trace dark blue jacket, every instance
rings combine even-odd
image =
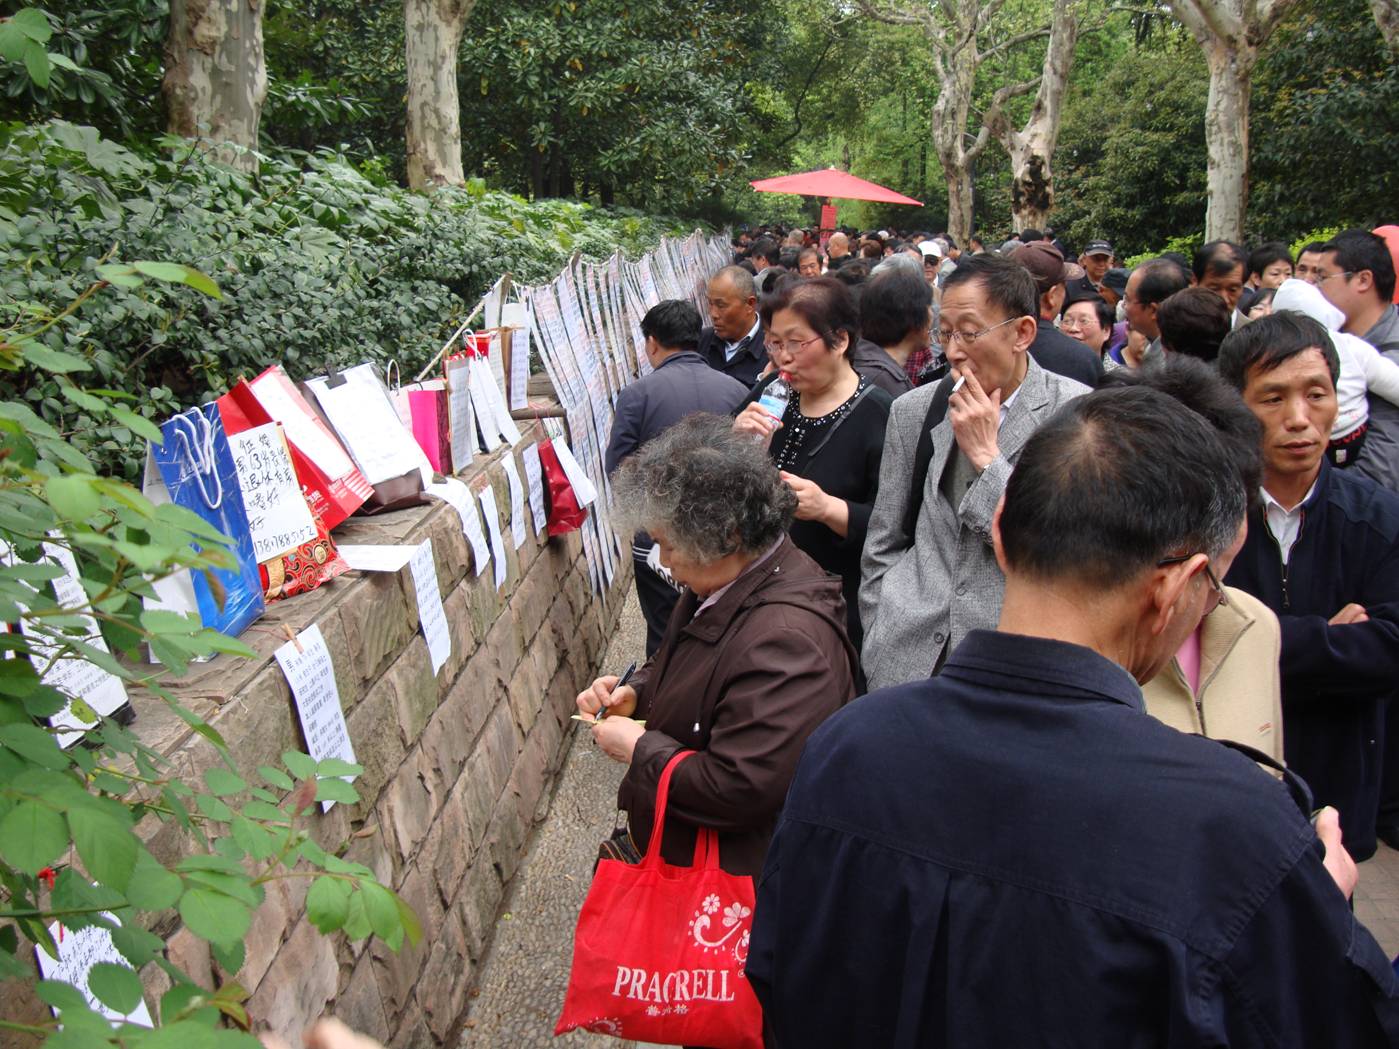
[[[761,325],[751,340],[745,338],[740,348],[730,360],[725,357],[723,339],[719,338],[712,327],[702,328],[698,344],[698,354],[706,360],[710,367],[731,377],[744,384],[745,388],[751,388],[767,365],[769,356],[765,341],[765,332]]]
[[[1312,827],[1285,785],[1221,743],[1177,732],[1145,714],[1140,688],[1123,670],[1088,649],[1053,641],[976,630],[956,649],[938,677],[873,693],[833,715],[811,736],[797,770],[758,890],[747,971],[781,1049],[1011,1049],[1015,1047],[1375,1047],[1399,1045],[1399,980],[1328,874]]]
[[[1399,497],[1357,474],[1335,470],[1324,460],[1315,490],[1304,506],[1299,534],[1284,572],[1278,546],[1267,527],[1261,507],[1250,512],[1248,537],[1225,581],[1257,597],[1277,614],[1281,627],[1281,671],[1286,763],[1310,784],[1318,805],[1330,804],[1339,809],[1345,844],[1357,861],[1373,856],[1381,769],[1383,705],[1399,685]],[[1368,623],[1331,626],[1328,619],[1352,601],[1367,607]]]
[[[699,411],[727,416],[747,395],[748,390],[742,383],[709,367],[704,358],[694,351],[681,351],[664,360],[659,368],[626,387],[618,394],[613,425],[605,456],[605,470],[610,477],[623,459],[637,451],[647,442],[686,416]]]

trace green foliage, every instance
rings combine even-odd
[[[265,160],[257,177],[222,168],[187,147],[170,158],[137,154],[102,137],[92,128],[55,122],[0,127],[0,324],[42,314],[100,279],[109,285],[81,311],[55,316],[34,339],[36,353],[48,353],[45,372],[29,372],[17,379],[18,399],[96,460],[101,472],[135,478],[151,422],[222,393],[235,380],[279,361],[298,379],[361,361],[398,359],[406,372],[427,361],[494,280],[507,271],[523,284],[552,278],[576,250],[590,257],[639,253],[676,225],[625,211],[610,212],[563,200],[533,203],[488,190],[479,182],[427,198],[374,184],[338,155],[322,154]],[[121,391],[132,400],[94,415],[91,395],[73,395],[58,374],[76,369],[99,388]],[[124,258],[163,260],[122,264],[109,258],[114,249]]]
[[[287,752],[281,768],[258,770],[267,786],[253,786],[232,766],[222,737],[141,669],[138,651],[149,644],[172,674],[182,673],[191,659],[220,652],[251,657],[248,648],[179,614],[141,610],[157,581],[179,570],[202,571],[230,564],[225,540],[194,514],[170,503],[156,507],[126,483],[99,475],[79,446],[41,416],[48,403],[23,394],[49,390],[62,411],[80,411],[89,426],[159,440],[159,432],[112,390],[81,388],[73,378],[97,371],[97,355],[66,335],[121,296],[159,296],[158,287],[204,297],[219,295],[217,284],[186,263],[139,260],[124,264],[111,252],[67,273],[68,301],[33,298],[9,307],[0,326],[0,368],[8,376],[0,412],[0,622],[21,626],[1,637],[0,723],[0,978],[31,979],[25,940],[56,956],[50,922],[72,931],[100,925],[130,966],[102,963],[91,971],[90,990],[104,1006],[127,1013],[142,999],[138,970],[156,964],[175,982],[160,1004],[162,1029],[113,1028],[68,984],[41,980],[36,992],[58,1012],[54,1023],[27,1029],[66,1047],[193,1045],[258,1046],[251,1036],[210,1025],[219,1015],[246,1030],[245,991],[231,980],[215,991],[197,986],[163,955],[163,943],[146,929],[175,909],[189,931],[208,941],[219,964],[234,975],[242,967],[245,935],[268,882],[288,877],[315,880],[311,920],[324,932],[342,931],[354,940],[377,934],[394,951],[422,935],[415,915],[365,867],[343,859],[349,840],[328,852],[309,835],[306,817],[319,801],[357,802],[356,765]],[[73,660],[94,664],[163,700],[219,753],[200,786],[182,781],[167,760],[114,720],[100,719],[84,702],[54,686],[53,668]],[[82,129],[48,129],[96,170],[118,180],[139,163]],[[142,821],[174,821],[185,831],[186,853],[169,869],[148,852]],[[48,230],[54,223],[25,206],[44,197],[32,183],[12,186],[3,214],[12,231]],[[66,708],[89,728],[83,744],[63,750],[47,720]],[[76,566],[81,588],[58,587],[64,559]],[[98,193],[92,203],[99,222],[113,202]],[[56,278],[44,290],[54,295],[65,284]]]
[[[1326,243],[1338,234],[1344,231],[1347,227],[1338,225],[1309,231],[1296,237],[1292,242],[1289,249],[1295,261],[1304,246],[1314,242]]]

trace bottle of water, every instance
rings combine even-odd
[[[765,388],[758,401],[758,406],[778,421],[782,420],[792,395],[791,388],[787,381],[784,373],[779,373],[777,377]]]

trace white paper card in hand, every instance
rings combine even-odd
[[[483,531],[480,516],[468,485],[455,478],[447,478],[444,483],[427,485],[427,493],[449,503],[457,512],[461,520],[463,532],[472,549],[475,572],[478,576],[483,572],[491,558],[489,546]]]
[[[110,931],[97,925],[75,930],[63,928],[56,922],[49,925],[48,930],[58,949],[58,959],[51,958],[41,947],[34,950],[43,979],[66,982],[76,988],[93,1010],[114,1023],[129,1023],[154,1028],[154,1022],[143,997],[130,1013],[122,1014],[102,1003],[89,989],[89,978],[94,965],[108,963],[130,969],[131,965],[115,947]],[[113,913],[105,912],[100,916],[116,924],[121,924]]]
[[[101,667],[74,654],[52,661],[60,646],[44,643],[26,618],[20,617],[20,632],[30,640],[31,652],[30,659],[35,669],[43,674],[42,683],[80,700],[98,715],[109,716],[128,703],[128,697],[121,679]],[[62,569],[65,575],[51,581],[57,603],[64,608],[85,608],[90,601],[78,577],[76,562],[67,547],[44,543],[46,560]],[[67,748],[81,739],[86,731],[95,726],[78,717],[70,702],[63,710],[49,719],[53,726],[67,730],[58,732],[57,741],[62,748]],[[110,650],[91,615],[79,614],[83,629],[82,635],[74,638],[105,653]],[[0,564],[9,564],[13,561],[11,548],[0,540]]]
[[[450,656],[452,645],[436,571],[431,539],[427,539],[415,549],[413,556],[409,563],[414,580],[421,627],[429,650],[435,676]]]
[[[515,549],[520,549],[527,537],[527,529],[524,513],[524,489],[513,454],[507,454],[502,463],[509,485],[511,505],[510,507],[512,536]]]
[[[500,529],[498,511],[493,488],[489,485],[480,492],[479,497],[489,536],[495,565],[494,581],[498,591],[504,584],[507,577],[507,567],[504,547]]]
[[[416,547],[405,545],[342,545],[338,547],[341,557],[351,569],[368,572],[397,572],[410,562]]]
[[[525,448],[522,454],[535,535],[539,536],[547,527],[547,515],[544,497],[544,488],[542,468],[538,444],[534,443]]]
[[[257,562],[263,562],[278,557],[315,538],[317,533],[311,513],[296,477],[290,455],[278,424],[274,422],[227,436],[245,506]]]
[[[555,438],[552,443],[566,477],[573,489],[580,509],[590,505],[596,500],[597,490],[582,467],[574,457],[566,441],[561,438]]]
[[[331,656],[318,625],[313,624],[276,650],[275,657],[290,685],[296,704],[309,756],[318,761],[328,758],[338,758],[354,764],[355,757],[338,691]],[[322,812],[329,811],[334,801],[321,801]],[[354,777],[343,777],[349,783]]]

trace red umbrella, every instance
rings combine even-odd
[[[749,184],[756,190],[761,191],[846,199],[865,200],[919,206],[923,203],[876,184],[832,167],[813,171],[753,181]]]

